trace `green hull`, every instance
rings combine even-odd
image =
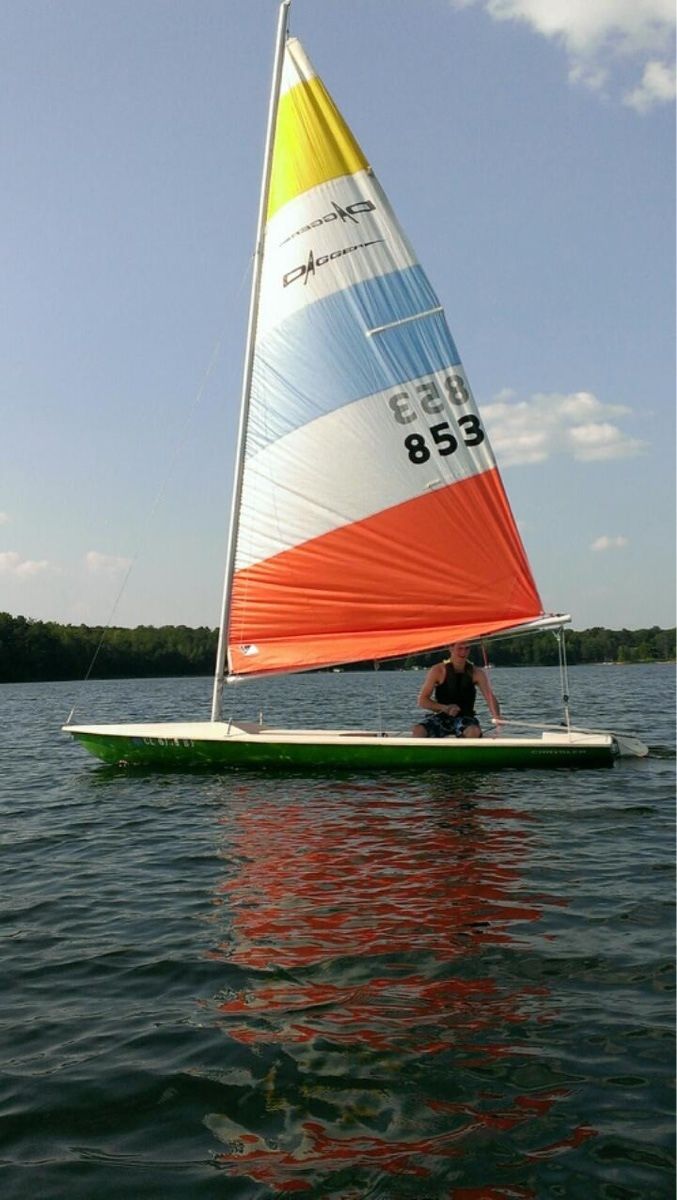
[[[68,729],[71,734],[91,753],[109,765],[163,769],[223,769],[289,771],[419,771],[423,769],[454,770],[487,770],[508,768],[609,767],[614,762],[615,748],[611,738],[590,739],[587,744],[550,743],[535,739],[492,739],[434,742],[375,739],[290,740],[278,741],[263,738],[214,740],[210,738],[131,736],[94,731]]]

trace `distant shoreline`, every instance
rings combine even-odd
[[[139,626],[133,629],[66,625],[0,613],[0,683],[69,681],[87,678],[100,679],[171,678],[213,675],[218,631],[207,627],[167,626]],[[583,631],[565,630],[568,665],[622,665],[675,662],[675,629],[654,628],[635,630],[614,630],[597,627]],[[486,648],[493,667],[549,666],[557,664],[557,643],[551,632],[493,641]],[[381,670],[423,670],[439,660],[444,648],[378,663]],[[373,670],[373,661],[350,663],[324,669],[347,671]],[[473,656],[478,665],[483,665],[480,647]]]
[[[106,675],[92,675],[89,680],[98,683],[115,682],[130,682],[146,680],[202,679],[213,683],[214,671],[210,673],[197,673],[187,672],[174,674]],[[626,669],[644,666],[674,666],[677,660],[648,660],[629,663],[599,663],[591,662],[574,664],[571,670],[608,665]],[[309,674],[341,674],[364,673],[373,669],[373,662],[367,662],[361,666],[357,664],[346,667],[318,668],[306,671],[295,672],[294,675],[301,676]],[[47,677],[17,680],[0,679],[0,687],[48,683],[65,683],[82,682],[82,678],[68,677]],[[497,669],[504,670],[545,669],[558,670],[556,664],[504,664]],[[413,666],[403,667],[401,661],[396,660],[387,666],[380,664],[380,670],[417,672],[422,673],[426,668]],[[251,676],[253,681],[261,680],[264,676]],[[289,678],[280,674],[268,678]],[[496,668],[496,664],[489,664],[490,669]]]

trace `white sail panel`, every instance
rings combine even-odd
[[[245,486],[249,502],[241,517],[236,566],[239,570],[350,523],[363,520],[375,513],[496,467],[493,455],[476,412],[463,370],[450,364],[446,372],[419,378],[394,392],[390,389],[339,408],[268,444],[262,451],[246,459]]]
[[[266,252],[262,274],[257,330],[261,339],[293,313],[345,288],[416,265],[416,257],[377,181],[366,170],[321,184],[288,203],[269,221],[266,232]]]
[[[283,63],[280,90],[280,100],[292,88],[301,83],[308,83],[317,77],[316,72],[306,53],[298,39],[293,37],[288,37],[285,48],[285,53]]]

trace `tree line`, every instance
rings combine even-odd
[[[0,682],[23,682],[82,679],[90,672],[92,678],[126,678],[212,674],[215,660],[217,633],[205,627],[195,629],[181,626],[123,628],[117,627],[106,628],[45,622],[0,613]]]
[[[0,682],[25,682],[82,679],[88,675],[98,679],[113,678],[168,677],[213,674],[218,631],[204,627],[175,626],[123,628],[64,625],[0,613]],[[663,662],[675,659],[675,630],[655,627],[637,630],[611,630],[598,627],[582,631],[565,630],[568,664]],[[530,666],[557,665],[558,645],[551,631],[539,634],[489,642],[484,649],[489,661],[496,666]],[[425,668],[440,659],[440,650],[380,663],[381,669]],[[483,652],[473,651],[473,661],[482,666]],[[372,663],[354,663],[352,669],[372,669]]]
[[[648,629],[630,630],[626,629],[614,630],[598,627],[580,631],[565,629],[566,658],[569,665],[609,663],[619,664],[675,661],[675,629],[662,629],[655,626]],[[551,631],[528,636],[513,637],[485,643],[484,648],[488,661],[494,666],[539,666],[558,665],[559,651],[556,638]],[[439,653],[416,656],[416,660],[406,660],[408,665],[430,665],[439,660]],[[482,649],[479,653],[473,648],[472,659],[477,665],[483,665],[484,659]]]

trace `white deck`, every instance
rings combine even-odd
[[[159,723],[84,725],[68,725],[63,727],[64,732],[171,741],[255,741],[260,739],[277,744],[302,742],[329,745],[337,743],[378,744],[387,739],[390,744],[409,744],[416,742],[432,747],[448,745],[451,740],[461,751],[464,746],[471,747],[478,739],[442,739],[414,738],[404,731],[348,730],[286,729],[276,728],[245,722],[238,724],[223,722]],[[491,732],[482,739],[483,745],[518,746],[524,747],[529,745],[612,747],[615,740],[610,733],[558,732],[544,731],[538,736],[508,736]]]

